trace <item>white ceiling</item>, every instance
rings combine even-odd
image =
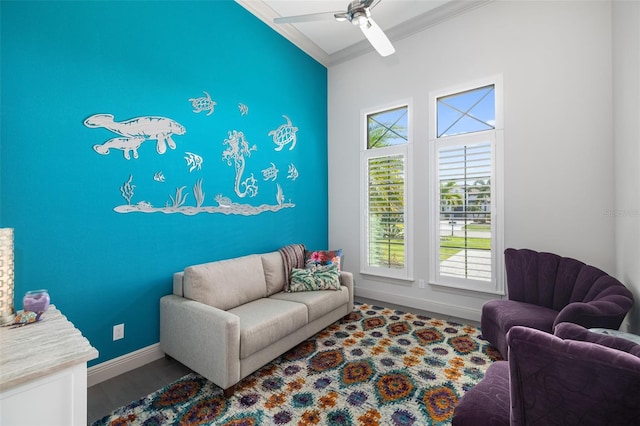
[[[241,5],[317,60],[326,66],[342,62],[373,50],[359,28],[347,22],[337,22],[329,13],[326,20],[291,24],[273,24],[273,18],[328,12],[345,12],[350,0],[235,0]],[[486,3],[492,0],[383,0],[377,4],[375,0],[371,12],[372,18],[386,33],[392,43],[465,11]]]

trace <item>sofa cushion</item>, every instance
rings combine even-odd
[[[324,290],[336,290],[340,288],[339,271],[336,264],[322,266],[315,266],[309,269],[301,269],[293,268],[291,271],[291,279],[287,291],[294,292]]]
[[[285,276],[284,263],[280,252],[276,251],[274,252],[268,253],[261,255],[261,258],[264,271],[267,289],[267,297],[283,290],[285,283]]]
[[[296,302],[306,305],[308,309],[309,322],[313,321],[319,318],[343,305],[348,304],[349,300],[349,292],[346,287],[342,286],[338,291],[314,291],[290,293],[288,292],[281,292],[273,295],[269,299],[275,299]]]
[[[263,298],[241,305],[228,311],[240,317],[240,358],[243,359],[255,353],[306,325],[308,321],[307,308],[304,304],[289,301],[270,298]]]
[[[481,328],[483,337],[494,345],[502,355],[504,359],[508,359],[508,347],[506,339],[506,334],[513,326],[522,325],[540,330],[549,333],[553,333],[553,325],[558,312],[550,308],[512,300],[496,300],[485,302],[482,308],[481,323]]]
[[[341,268],[342,248],[337,250],[325,250],[309,251],[305,251],[305,267],[309,268],[320,265],[322,266],[327,265],[336,264],[339,272]]]
[[[267,289],[261,256],[256,254],[242,257],[208,263],[187,267],[184,271],[183,285],[185,297],[223,310],[227,310],[251,301],[267,296]]]

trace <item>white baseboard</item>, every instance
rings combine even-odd
[[[164,357],[164,353],[160,348],[160,344],[157,343],[119,357],[88,368],[87,373],[87,386],[89,387],[107,380],[137,368]]]
[[[376,300],[382,303],[385,301],[395,304],[441,314],[448,316],[480,322],[481,316],[481,310],[474,309],[448,304],[410,297],[374,290],[357,287],[354,290],[355,296]]]

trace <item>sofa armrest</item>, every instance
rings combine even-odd
[[[168,295],[161,298],[160,303],[160,346],[165,353],[213,382],[225,390],[240,380],[240,324],[239,317],[230,313],[196,301],[173,295]]]
[[[589,302],[576,302],[570,303],[561,310],[554,321],[553,327],[563,322],[568,322],[577,324],[587,328],[599,328],[618,329],[628,311],[613,300],[608,300],[602,299]]]
[[[347,287],[349,294],[349,313],[353,311],[354,307],[354,286],[353,273],[345,271],[340,271],[340,281],[341,285]]]

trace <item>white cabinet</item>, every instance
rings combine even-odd
[[[52,305],[43,315],[40,322],[13,329],[4,328],[0,329],[0,426],[28,426],[33,425],[59,426],[87,425],[87,361],[97,357],[98,353],[74,326]]]

